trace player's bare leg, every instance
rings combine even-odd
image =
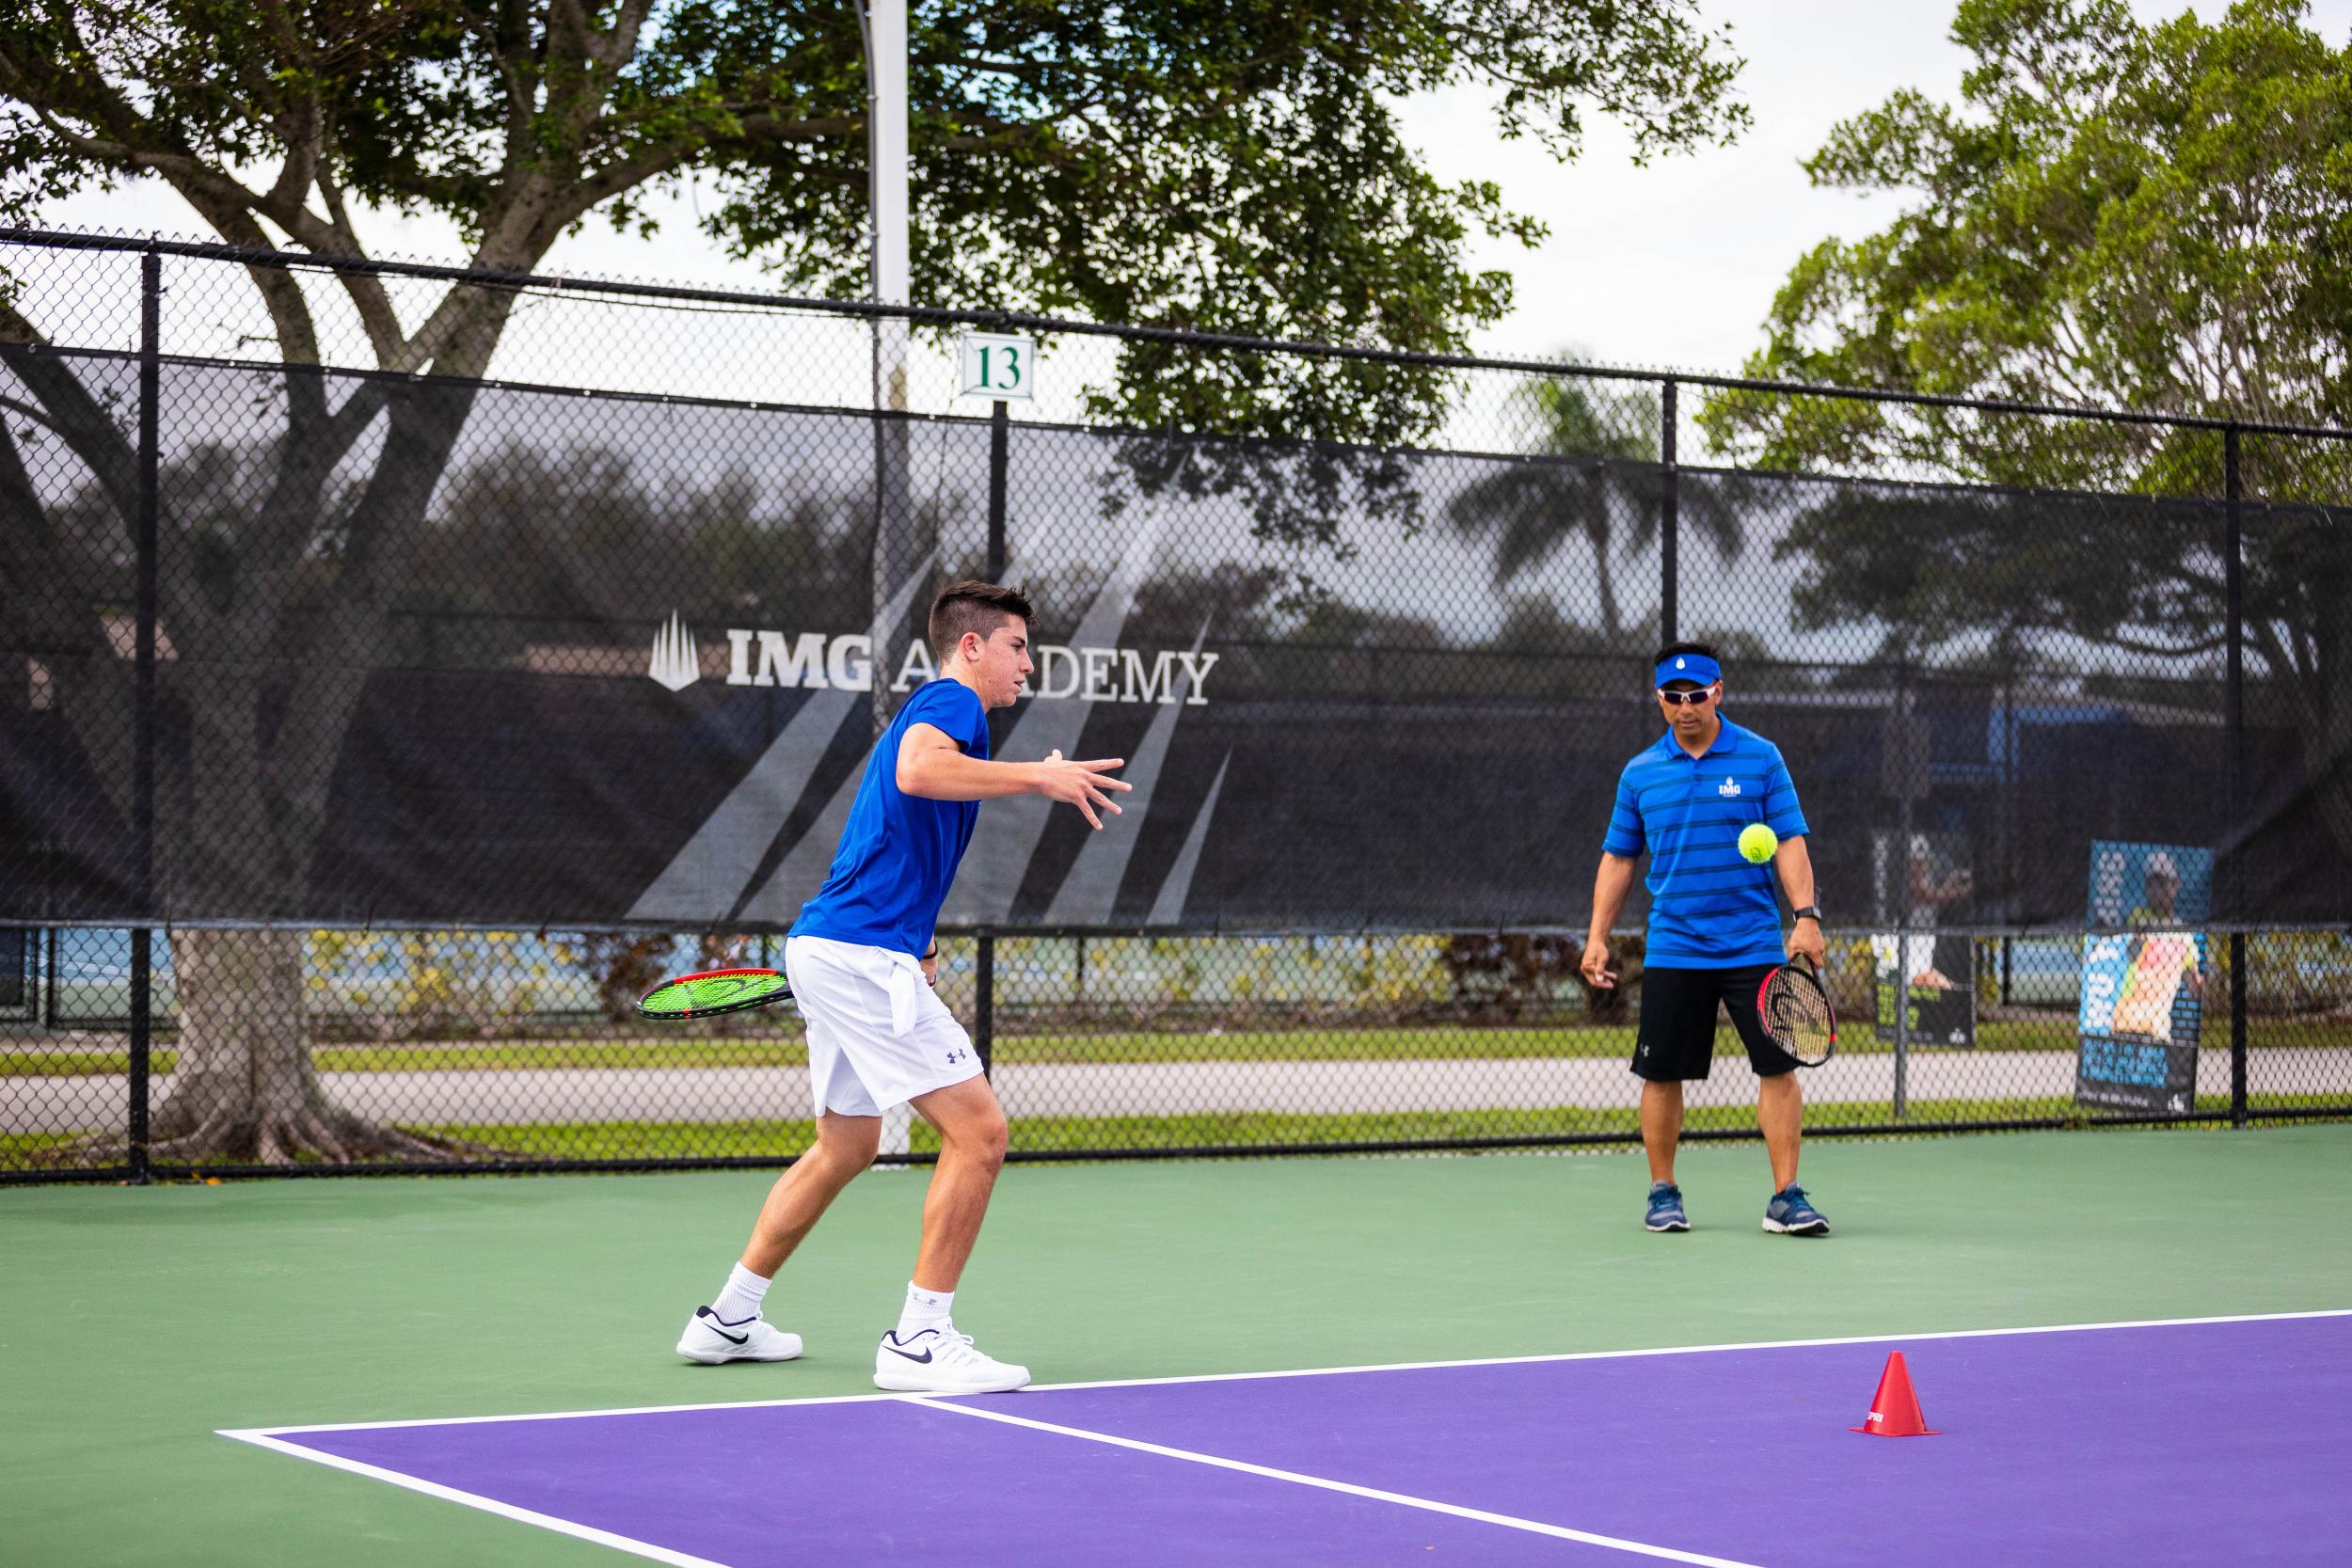
[[[1644,1081],[1640,1107],[1641,1132],[1653,1182],[1673,1183],[1676,1154],[1684,1119],[1684,1099],[1682,1083],[1670,1081]]]
[[[801,1338],[771,1326],[762,1317],[764,1298],[773,1276],[838,1195],[876,1156],[881,1118],[823,1113],[818,1119],[818,1139],[771,1187],[748,1242],[723,1291],[710,1305],[695,1309],[675,1349],[688,1359],[713,1365],[730,1361],[783,1361],[801,1355]]]
[[[956,1286],[976,1243],[1005,1153],[1007,1133],[1004,1113],[986,1079],[977,1078],[914,1098],[910,1103],[941,1133],[941,1154],[926,1196],[920,1248],[899,1326],[882,1338],[876,1356],[876,1386],[892,1391],[960,1394],[1009,1391],[1028,1384],[1026,1367],[999,1361],[977,1349],[970,1337],[956,1330],[949,1315]]]
[[[941,1133],[942,1148],[924,1206],[921,1243],[912,1279],[923,1290],[952,1293],[975,1245],[1007,1148],[1007,1125],[1004,1112],[986,1078],[977,1077],[915,1098],[911,1104]]]
[[[1797,1072],[1791,1070],[1760,1079],[1756,1117],[1767,1148],[1775,1193],[1784,1191],[1796,1181],[1801,1135],[1802,1098]]]
[[[871,1164],[878,1150],[881,1118],[827,1113],[817,1118],[818,1140],[773,1183],[741,1257],[741,1265],[755,1274],[772,1277],[846,1186]]]

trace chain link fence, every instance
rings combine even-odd
[[[1627,912],[1628,987],[1596,995],[1576,975],[1594,865],[1619,768],[1657,734],[1647,656],[1672,635],[1724,649],[1729,714],[1784,748],[1810,820],[1843,1027],[1837,1059],[1805,1077],[1810,1129],[1874,1131],[2352,1115],[2352,689],[2345,433],[1830,391],[1719,378],[1253,342],[1134,329],[15,231],[0,245],[0,1180],[213,1172],[773,1163],[811,1135],[797,1017],[649,1026],[628,1003],[664,972],[767,958],[822,875],[873,733],[930,666],[917,629],[932,584],[961,575],[1022,582],[1039,605],[1034,695],[994,717],[997,755],[1124,755],[1129,814],[1102,835],[1034,800],[991,804],[944,919],[942,990],[988,1054],[1020,1157],[1565,1144],[1636,1137],[1630,1056],[1643,905]],[[1691,1095],[1694,1135],[1751,1134],[1754,1083],[1725,1030],[1722,1069]],[[1020,402],[967,394],[966,333],[998,334],[1033,357]]]

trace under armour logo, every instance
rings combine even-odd
[[[946,1059],[950,1066],[960,1063],[969,1053],[962,1050],[960,1049],[947,1053]]]

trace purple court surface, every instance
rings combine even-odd
[[[675,1564],[775,1565],[927,1560],[989,1568],[1060,1564],[1572,1564],[1666,1561],[1759,1565],[2352,1563],[2352,1315],[2333,1313],[1081,1386],[959,1400],[892,1396],[331,1428],[279,1428],[227,1434]],[[1935,1436],[1893,1440],[1856,1434],[1888,1351],[1902,1349]]]

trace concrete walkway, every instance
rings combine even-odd
[[[1622,1108],[1635,1104],[1636,1085],[1623,1063],[1613,1059],[1505,1058],[1476,1060],[1199,1062],[1135,1064],[1002,1064],[993,1077],[1009,1116],[1141,1116],[1228,1112],[1355,1113],[1563,1107]],[[810,1113],[807,1073],[796,1068],[445,1070],[324,1074],[325,1085],[339,1101],[372,1117],[413,1124],[722,1120],[806,1117]],[[2075,1058],[2071,1052],[1918,1052],[1908,1060],[1907,1091],[1911,1101],[2072,1095]],[[0,1132],[71,1132],[119,1127],[126,1117],[127,1078],[0,1077]],[[2352,1046],[2251,1052],[2249,1084],[2255,1094],[2338,1091],[2352,1099]],[[1891,1053],[1839,1058],[1804,1075],[1805,1099],[1815,1104],[1889,1101],[1897,1065]],[[1689,1088],[1692,1106],[1752,1102],[1756,1081],[1742,1059],[1719,1059],[1712,1079]],[[2228,1053],[2208,1050],[2199,1057],[2199,1090],[2210,1094],[2230,1090]],[[168,1101],[170,1079],[157,1079],[156,1103]]]

